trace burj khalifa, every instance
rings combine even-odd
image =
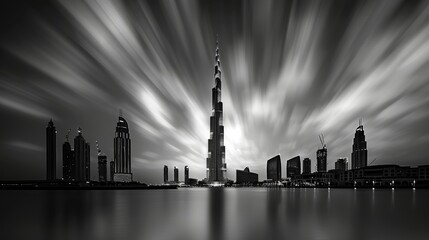
[[[210,184],[214,184],[218,183],[222,184],[226,182],[226,170],[224,138],[223,113],[223,104],[221,100],[221,88],[222,84],[221,77],[220,58],[219,53],[219,45],[217,40],[215,55],[215,70],[214,75],[215,83],[212,89],[212,111],[210,119],[210,137],[208,141],[207,173],[207,182]]]

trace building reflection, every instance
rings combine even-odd
[[[278,238],[280,233],[281,233],[279,226],[280,222],[279,221],[279,210],[281,205],[282,199],[282,190],[278,188],[268,188],[267,191],[267,203],[266,201],[267,216],[266,218],[268,223],[266,233],[266,239],[274,239]]]
[[[225,223],[224,214],[225,210],[224,199],[224,188],[209,188],[209,212],[208,216],[209,220],[208,219],[209,227],[209,238],[206,238],[212,240],[224,239],[225,233],[224,235]]]

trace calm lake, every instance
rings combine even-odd
[[[339,239],[429,239],[429,190],[385,189],[374,190],[368,189],[277,189],[255,188],[191,188],[172,190],[142,190],[34,191],[30,190],[18,191],[0,191],[0,239],[158,239],[162,240],[173,239],[185,240],[224,239],[250,240],[255,239]]]

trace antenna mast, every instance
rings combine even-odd
[[[69,142],[69,135],[71,131],[71,129],[69,129],[66,135],[66,142]]]

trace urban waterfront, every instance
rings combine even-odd
[[[183,188],[175,190],[154,190],[148,191],[132,190],[66,191],[0,191],[1,235],[3,239],[287,239],[427,239],[429,232],[426,221],[429,214],[429,190],[392,189],[328,189],[308,188],[304,189],[272,188]]]

